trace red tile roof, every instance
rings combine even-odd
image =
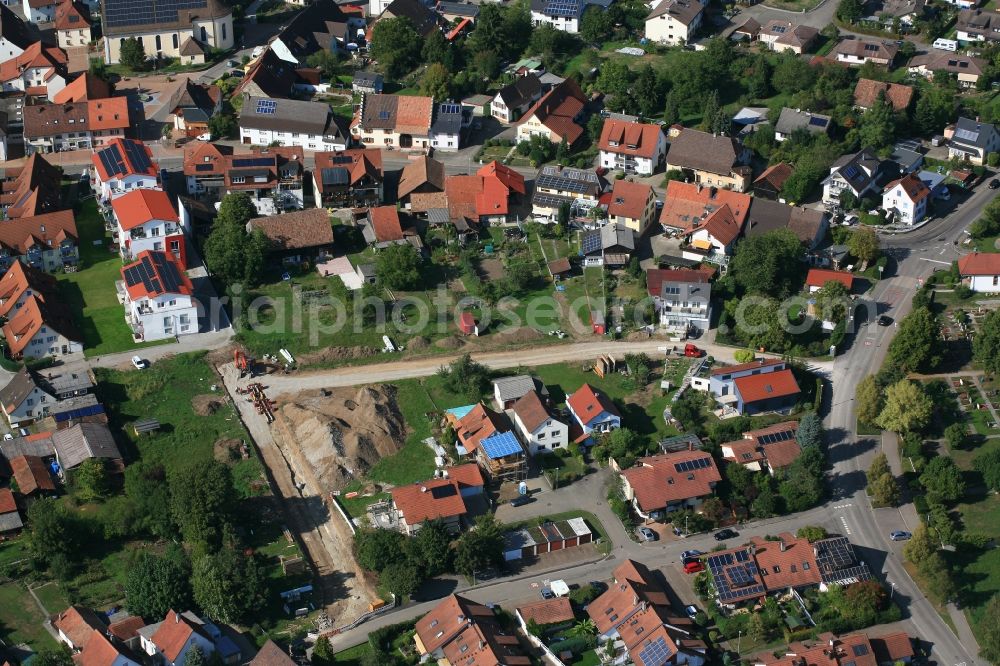
[[[59,104],[86,101],[86,100],[107,98],[111,96],[111,89],[108,83],[88,72],[84,72],[53,96],[53,102]]]
[[[158,176],[158,166],[153,159],[152,150],[141,141],[130,139],[114,138],[103,148],[92,154],[91,159],[101,181],[123,178],[134,175]],[[108,150],[108,155],[112,155],[113,147],[116,147],[125,168],[125,173],[110,174],[105,167],[105,162],[101,158],[101,154]],[[144,171],[140,171],[138,167],[130,157],[131,153],[125,149],[127,143],[134,146],[135,150],[146,155],[148,166]]]
[[[659,221],[665,226],[688,232],[699,226],[716,211],[724,207],[728,207],[737,226],[742,229],[750,209],[751,199],[749,195],[729,190],[703,186],[695,183],[687,183],[675,180],[668,183],[664,204]]]
[[[817,584],[821,582],[820,570],[816,560],[814,549],[806,538],[798,538],[788,532],[778,535],[781,541],[770,541],[757,537],[750,539],[755,547],[755,557],[758,567],[762,570],[764,582],[768,590],[780,590],[788,588]]]
[[[722,444],[723,450],[728,449],[732,451],[732,455],[724,455],[724,460],[744,465],[755,462],[760,462],[764,460],[764,455],[756,440],[752,439],[744,439],[740,440],[736,440]]]
[[[912,641],[906,632],[896,632],[884,636],[871,638],[870,641],[875,652],[878,658],[879,663],[903,661],[913,657],[915,654]]]
[[[61,48],[45,45],[41,42],[34,42],[25,49],[21,54],[0,63],[0,81],[6,82],[21,78],[24,72],[29,69],[38,68],[42,69],[47,68],[51,70],[45,78],[50,78],[55,71],[62,68],[67,62],[66,53]]]
[[[485,179],[490,178],[494,178],[504,185],[509,190],[522,195],[526,193],[525,182],[523,175],[504,165],[494,160],[481,167],[476,173]]]
[[[510,430],[505,416],[492,411],[479,402],[470,412],[455,422],[454,427],[460,443],[469,454],[474,451],[482,440],[498,432],[505,432]]]
[[[567,403],[572,410],[583,423],[587,423],[602,412],[620,416],[619,412],[610,398],[600,390],[595,389],[588,384],[583,384],[579,389],[567,398]]]
[[[138,630],[146,626],[145,621],[140,616],[132,616],[113,623],[109,625],[108,630],[114,637],[122,641],[128,641],[138,635]]]
[[[570,146],[583,134],[583,128],[573,120],[583,109],[586,103],[586,98],[579,86],[573,79],[566,79],[540,98],[524,115],[517,123],[519,125],[534,117],[560,139],[565,139]]]
[[[124,130],[130,128],[128,101],[127,97],[115,97],[105,99],[87,100],[87,108],[90,130]]]
[[[89,10],[84,4],[70,0],[62,0],[57,6],[55,14],[55,26],[56,30],[74,30],[89,29],[91,25],[91,18]]]
[[[153,220],[159,220],[178,223],[179,219],[168,196],[164,191],[143,188],[130,191],[112,200],[111,204],[120,228],[125,231],[129,231]]]
[[[793,396],[800,394],[800,389],[791,370],[785,369],[768,373],[739,377],[734,380],[735,386],[744,404],[757,402],[768,399]]]
[[[48,249],[67,240],[77,242],[78,236],[74,216],[71,209],[37,215],[17,218],[0,224],[0,246],[9,248],[14,254],[23,255],[32,247],[42,247]]]
[[[885,186],[884,191],[887,192],[893,189],[898,185],[901,187],[905,195],[914,203],[918,202],[930,196],[931,192],[927,185],[915,174],[911,173],[889,183]]]
[[[536,392],[533,389],[514,402],[511,408],[528,431],[532,432],[544,422],[551,418],[551,416]]]
[[[637,462],[636,466],[622,471],[622,476],[627,480],[633,491],[640,509],[646,512],[661,509],[675,502],[710,495],[713,491],[714,484],[722,479],[710,453],[696,450],[676,452],[641,458]],[[709,466],[682,472],[677,471],[676,464],[702,459],[709,461]]]
[[[18,484],[19,491],[25,495],[29,495],[38,490],[55,491],[55,485],[43,460],[36,456],[19,456],[10,460],[10,464],[14,477]]]
[[[989,276],[1000,275],[1000,253],[985,253],[974,252],[958,259],[958,268],[962,276]]]
[[[784,162],[780,162],[771,166],[753,181],[754,186],[765,183],[769,183],[776,191],[780,191],[786,181],[793,174],[794,168],[789,164]]]
[[[35,295],[44,302],[47,298],[56,294],[57,286],[57,280],[53,276],[26,265],[19,259],[13,263],[0,280],[0,316],[9,317],[11,311],[21,297],[27,293]]]
[[[481,487],[485,486],[485,480],[478,464],[474,463],[467,463],[461,465],[445,468],[444,472],[447,472],[447,478],[458,483],[460,488],[468,488]]]
[[[403,232],[398,211],[395,206],[381,206],[370,208],[368,212],[369,220],[378,242],[383,242],[399,240],[403,239]]]
[[[606,118],[603,124],[598,147],[602,151],[635,156],[651,159],[655,156],[657,147],[662,137],[662,130],[660,126],[653,124],[645,124],[621,120],[613,118]]]
[[[122,267],[120,271],[124,281],[127,270],[140,264],[144,258],[149,258],[149,264],[153,271],[153,275],[160,286],[159,290],[147,289],[145,282],[139,282],[133,285],[126,284],[129,297],[133,301],[143,298],[152,298],[165,294],[180,294],[189,296],[193,294],[193,284],[186,273],[182,264],[171,255],[164,252],[147,250],[142,252],[137,256],[135,261]],[[161,271],[165,264],[172,264],[178,273],[179,279],[176,291],[168,291],[166,287],[171,282],[164,279]]]
[[[559,597],[551,599],[542,600],[519,606],[516,609],[526,623],[532,620],[539,625],[558,624],[572,622],[575,616],[569,599],[565,597]]]
[[[249,662],[250,666],[296,666],[296,662],[292,660],[289,654],[270,639],[268,639],[264,646],[259,650],[253,659]]]
[[[8,488],[0,488],[0,514],[5,514],[15,512],[17,511],[17,506],[12,491]]]
[[[73,341],[80,342],[82,338],[76,328],[69,310],[65,304],[57,301],[44,302],[39,297],[32,295],[17,312],[3,327],[3,333],[12,354],[19,356],[43,326]]]
[[[382,181],[383,175],[382,154],[380,150],[358,149],[351,149],[343,151],[315,152],[314,157],[315,171],[320,173],[322,169],[343,168],[348,172],[350,185],[355,185],[367,176],[377,181]],[[322,184],[321,174],[317,174],[317,180]]]
[[[463,628],[479,621],[495,621],[495,613],[486,606],[454,594],[443,600],[429,612],[416,622],[415,628],[417,636],[427,653],[432,653],[452,641]]]
[[[4,169],[4,176],[14,180],[0,183],[0,203],[7,205],[6,216],[8,220],[16,218],[33,216],[58,210],[61,206],[61,170],[53,166],[37,152],[28,157],[24,167]]]
[[[904,111],[909,105],[913,96],[914,89],[910,86],[894,83],[889,83],[861,78],[856,85],[854,92],[854,101],[855,105],[866,109],[872,107],[877,99],[880,92],[884,92],[886,101],[890,103],[896,112]]]
[[[175,662],[183,649],[194,633],[202,633],[191,621],[173,610],[169,610],[164,620],[151,638],[152,641],[168,662]]]
[[[661,296],[663,282],[709,283],[714,273],[714,269],[708,266],[703,266],[696,269],[648,269],[646,273],[647,287],[648,294],[653,297]]]
[[[85,648],[96,632],[99,637],[102,633],[105,627],[93,610],[80,606],[71,606],[54,617],[52,624],[55,628],[66,636],[76,649]]]
[[[806,279],[806,285],[810,287],[815,287],[822,288],[827,282],[834,281],[841,283],[850,292],[853,288],[855,278],[853,274],[849,272],[815,268],[809,270]]]
[[[648,184],[626,180],[615,180],[607,213],[611,216],[618,216],[638,220],[642,218],[651,198],[655,198],[653,188]]]
[[[225,173],[227,164],[226,157],[233,154],[233,147],[207,142],[196,141],[186,145],[184,149],[183,173],[187,176],[217,176]],[[203,165],[212,165],[207,170]]]
[[[787,421],[756,430],[748,431],[743,433],[743,439],[726,443],[721,446],[733,449],[734,457],[733,461],[743,464],[756,460],[766,459],[771,469],[779,469],[787,467],[801,454],[801,448],[795,437],[799,423],[795,421]],[[776,441],[768,435],[775,435],[780,433],[792,433],[789,437]],[[748,458],[746,454],[751,454]]]
[[[700,225],[689,231],[690,234],[704,229],[709,235],[724,246],[728,246],[736,240],[742,231],[742,222],[738,220],[734,212],[729,206],[725,205],[711,213]]]
[[[114,647],[101,631],[93,630],[87,644],[79,654],[74,656],[74,661],[77,666],[113,666],[117,660],[121,655],[117,648]]]
[[[401,512],[406,523],[411,526],[430,520],[451,518],[464,515],[468,512],[457,482],[451,479],[436,479],[394,488],[391,493],[394,505]]]

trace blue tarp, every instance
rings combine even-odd
[[[452,408],[446,410],[446,413],[450,414],[459,420],[463,418],[477,406],[473,404],[469,405]]]

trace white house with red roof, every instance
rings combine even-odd
[[[974,252],[959,258],[958,263],[959,272],[964,283],[976,293],[1000,293],[1000,253],[984,253]]]
[[[637,513],[644,518],[659,517],[666,513],[688,508],[696,509],[704,499],[713,495],[717,483],[722,479],[711,453],[699,450],[684,450],[640,458],[632,468],[621,470],[622,488],[625,499],[631,502]]]
[[[882,196],[882,208],[892,214],[894,222],[903,224],[912,225],[918,223],[926,216],[928,209],[928,204],[931,199],[931,190],[916,174],[910,173],[887,184]]]
[[[575,392],[567,398],[566,404],[573,418],[585,435],[593,432],[605,433],[621,427],[621,417],[620,413],[610,398],[600,390],[594,388],[588,384],[584,384]]]
[[[85,647],[74,658],[75,666],[140,666],[139,658],[115,639],[105,635],[106,630],[94,630]]]
[[[178,215],[166,193],[157,189],[135,189],[115,198],[111,202],[115,224],[115,235],[119,245],[120,254],[126,262],[146,251],[169,252],[175,260],[180,261],[181,268],[186,267],[186,254],[185,239]]]
[[[642,175],[652,175],[663,163],[667,149],[666,136],[660,126],[627,121],[615,118],[607,118],[604,122],[598,145],[601,167]]]
[[[202,623],[193,619],[190,613],[179,613],[170,609],[163,621],[158,625],[152,625],[140,630],[140,644],[143,652],[164,666],[183,666],[188,653],[197,645],[206,657],[216,651],[215,643],[205,630]]]
[[[631,229],[639,236],[643,236],[655,218],[657,213],[655,192],[651,186],[645,183],[635,182],[628,180],[615,180],[613,185],[608,204],[608,219],[610,223],[623,225]]]
[[[712,369],[709,374],[708,391],[721,401],[726,402],[725,398],[733,396],[735,379],[741,377],[762,374],[783,370],[788,366],[785,361],[778,359],[759,358],[747,363],[732,365],[723,365]]]
[[[125,316],[137,341],[150,341],[198,333],[198,303],[193,297],[193,285],[179,261],[164,252],[146,250],[139,254],[135,261],[121,268],[122,281],[117,284],[119,299],[125,307]]]
[[[735,402],[734,407],[740,415],[751,415],[772,412],[788,414],[795,406],[801,392],[791,369],[787,368],[768,373],[736,377],[733,381]]]
[[[17,91],[39,96],[44,96],[50,100],[66,86],[65,67],[67,60],[66,52],[57,47],[44,45],[40,42],[35,42],[15,57],[0,63],[0,85],[4,92]]]
[[[57,614],[52,620],[52,626],[56,630],[58,640],[64,644],[72,651],[76,652],[84,649],[97,631],[100,636],[106,631],[106,625],[92,609],[82,606],[74,605]]]
[[[649,269],[646,274],[648,295],[653,299],[655,311],[659,313],[660,325],[670,332],[686,336],[697,331],[703,333],[709,330],[711,318],[711,279],[714,274],[714,269],[701,267],[697,269]]]
[[[141,141],[130,139],[114,138],[105,147],[92,154],[91,159],[94,166],[93,186],[99,197],[105,201],[137,188],[158,188],[158,164],[153,160],[152,151]]]
[[[813,268],[808,271],[806,279],[806,285],[810,293],[816,292],[829,282],[840,282],[848,291],[848,293],[852,292],[855,282],[855,277],[851,272],[823,269],[817,269]]]
[[[510,413],[520,439],[532,456],[568,447],[569,426],[552,415],[535,390],[531,390],[515,401],[510,408]]]
[[[461,530],[463,518],[469,513],[465,498],[481,495],[484,491],[485,481],[479,466],[473,462],[444,469],[433,479],[394,488],[391,494],[396,517],[396,525],[401,532],[412,535],[421,529],[426,522],[440,520],[451,532],[456,533]]]

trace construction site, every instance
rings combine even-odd
[[[226,387],[265,464],[276,495],[282,506],[288,528],[302,544],[315,576],[315,599],[323,609],[315,630],[321,634],[350,625],[382,603],[369,577],[356,565],[352,550],[354,527],[335,503],[331,494],[365,473],[380,459],[398,451],[406,438],[406,424],[396,405],[393,386],[307,390],[294,393],[271,394],[268,384],[269,374],[281,372],[279,364],[259,364],[236,351],[233,362],[218,367]]]

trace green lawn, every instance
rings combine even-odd
[[[70,605],[70,601],[58,583],[52,582],[33,589],[35,593],[50,616],[63,611]]]
[[[430,478],[435,470],[433,451],[422,442],[432,434],[432,420],[427,415],[437,410],[424,386],[424,382],[429,382],[438,378],[433,377],[422,380],[414,379],[395,382],[397,389],[397,402],[409,428],[410,432],[402,449],[394,455],[380,460],[369,472],[369,479],[397,485],[402,485]]]
[[[0,568],[17,561],[25,559],[29,556],[27,542],[25,538],[21,538],[0,543]]]
[[[198,395],[212,395],[211,385],[220,383],[219,378],[204,360],[203,353],[186,353],[156,363],[144,371],[124,371],[101,368],[95,369],[98,382],[98,394],[109,413],[113,427],[120,427],[135,445],[143,461],[162,464],[168,472],[182,469],[191,464],[213,459],[213,443],[220,439],[245,439],[246,434],[230,405],[224,405],[211,414],[204,416],[195,414],[191,400]],[[157,418],[162,428],[153,434],[137,438],[126,430],[129,423],[144,417]],[[214,394],[222,401],[224,394],[218,390]]]
[[[124,308],[117,300],[115,282],[120,279],[121,260],[117,253],[109,250],[111,240],[93,198],[83,202],[76,216],[76,222],[79,235],[80,269],[74,273],[67,273],[59,275],[60,293],[71,308],[84,341],[85,353],[87,357],[161,344],[169,341],[160,341],[135,344],[124,318]]]
[[[36,650],[44,648],[56,648],[56,643],[42,625],[46,619],[26,589],[16,582],[0,585],[0,636],[5,643],[12,645],[25,643]]]
[[[371,645],[367,641],[349,649],[334,654],[333,658],[334,664],[340,664],[344,666],[360,666],[363,658],[372,651]]]

